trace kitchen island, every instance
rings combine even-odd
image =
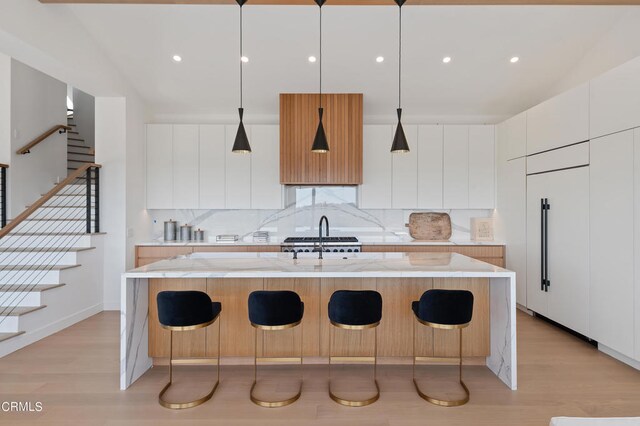
[[[222,302],[223,309],[221,326],[223,363],[241,363],[248,360],[254,351],[253,332],[247,318],[247,296],[252,290],[295,290],[306,304],[301,336],[299,331],[261,337],[258,343],[259,356],[282,356],[301,343],[306,363],[326,361],[329,336],[326,303],[332,292],[341,289],[375,289],[383,296],[383,315],[378,336],[379,355],[388,363],[403,363],[411,359],[413,320],[410,303],[430,288],[448,288],[469,289],[475,296],[474,317],[465,334],[464,357],[479,358],[512,390],[517,386],[515,303],[515,273],[456,253],[386,253],[326,254],[323,260],[317,259],[317,254],[300,254],[297,260],[287,253],[197,253],[153,263],[123,274],[121,308],[121,388],[126,389],[155,363],[160,364],[168,352],[168,340],[157,323],[155,296],[161,290],[199,290],[207,292],[213,300]],[[456,355],[456,335],[440,330],[428,330],[424,327],[416,327],[416,347],[420,356],[447,357]],[[218,351],[216,327],[197,331],[179,344],[183,351],[179,356],[204,357]],[[333,334],[332,348],[344,356],[361,354],[373,347],[374,333],[355,338],[347,332]]]

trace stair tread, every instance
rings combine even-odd
[[[82,266],[79,264],[74,265],[0,265],[0,272],[29,271],[48,271],[46,270],[58,271],[75,268]]]
[[[0,342],[4,341],[17,336],[21,335],[25,333],[24,331],[18,331],[20,332],[6,333],[0,333]]]
[[[0,306],[0,317],[5,316],[12,316],[12,317],[25,315],[29,313],[37,311],[46,307],[48,305],[42,305],[40,306],[29,307],[9,306]]]
[[[0,292],[41,292],[50,290],[62,287],[66,285],[65,283],[61,283],[57,284],[0,284]]]
[[[86,140],[80,138],[76,138],[68,137],[68,140],[83,142]]]
[[[96,247],[24,247],[12,248],[10,247],[6,248],[0,247],[0,253],[26,253],[31,252],[35,253],[52,252],[78,252],[92,250]]]
[[[91,146],[83,145],[71,144],[67,144],[67,147],[82,148],[90,149],[92,148]]]

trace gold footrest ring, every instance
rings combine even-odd
[[[173,409],[185,409],[194,407],[202,404],[207,401],[211,399],[219,384],[217,380],[211,391],[206,395],[201,398],[193,401],[183,402],[171,402],[164,399],[163,397],[166,392],[172,384],[172,382],[167,383],[159,394],[158,397],[160,405],[166,408]]]
[[[350,407],[361,407],[369,405],[375,402],[379,399],[380,395],[380,388],[377,380],[374,380],[375,385],[376,389],[376,394],[372,397],[368,399],[364,400],[349,400],[341,398],[334,394],[331,389],[331,383],[329,383],[329,394],[332,400],[342,405]]]
[[[428,395],[422,392],[415,378],[413,380],[416,390],[420,397],[429,402],[436,405],[447,407],[451,407],[460,406],[465,404],[469,401],[470,393],[465,383],[462,381],[459,382],[465,392],[465,397],[461,399],[457,400],[444,400],[435,398]]]
[[[297,394],[292,397],[285,400],[275,401],[267,401],[256,398],[253,393],[255,388],[257,384],[257,381],[254,381],[250,391],[250,398],[252,402],[259,406],[269,408],[277,408],[286,406],[291,404],[299,399],[301,395],[303,383],[300,380],[300,385]]]

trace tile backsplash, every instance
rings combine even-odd
[[[470,218],[475,217],[491,217],[493,210],[402,210],[398,209],[368,210],[359,209],[351,204],[328,204],[300,207],[290,206],[281,210],[149,210],[149,216],[153,222],[151,240],[159,240],[163,238],[163,222],[170,219],[178,221],[179,225],[186,224],[205,230],[205,241],[214,241],[217,234],[238,234],[241,239],[250,241],[255,230],[268,231],[274,239],[284,238],[288,236],[316,235],[319,220],[322,215],[328,216],[332,235],[349,235],[379,237],[409,234],[405,225],[408,221],[409,214],[416,211],[433,211],[450,213],[452,223],[452,240],[468,240],[470,236]]]

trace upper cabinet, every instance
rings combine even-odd
[[[393,126],[389,125],[366,125],[363,130],[363,181],[360,187],[360,202],[359,206],[364,209],[390,209],[392,206],[392,166],[393,156],[389,153],[393,134]]]
[[[439,209],[443,207],[443,152],[444,126],[440,125],[420,125],[418,128],[418,135],[417,154],[418,158],[417,185],[417,207],[427,209]]]
[[[148,124],[147,129],[147,209],[280,209],[282,202],[281,186],[278,181],[278,125],[258,125],[246,126],[253,154],[238,154],[231,151],[238,125],[190,125]]]
[[[506,159],[509,160],[526,156],[527,154],[527,112],[523,112],[507,120],[500,125],[501,129],[500,137],[506,151]]]
[[[389,148],[385,150],[392,159],[392,166],[393,170],[392,177],[392,209],[416,208],[417,204],[418,178],[418,126],[412,125],[405,125],[404,130],[410,150],[408,153],[399,153],[393,154],[389,152],[390,144],[392,140],[388,143]],[[392,126],[394,133],[396,126]]]
[[[147,198],[146,203],[148,209],[173,209],[173,126],[166,124],[151,124],[147,126],[146,168],[147,180],[146,188],[147,190]]]
[[[314,184],[357,185],[362,183],[363,165],[363,94],[322,94],[322,104],[324,110],[323,123],[330,151],[322,154],[310,152],[318,125],[319,94],[280,94],[280,184],[291,184],[310,185]]]
[[[453,125],[444,127],[444,208],[463,209],[469,208],[469,126],[463,125]]]
[[[470,126],[469,131],[469,149],[468,160],[469,174],[468,207],[474,209],[493,209],[495,206],[495,126]]]
[[[590,91],[590,137],[594,138],[640,126],[640,58],[636,58],[592,80]]]
[[[534,107],[527,111],[526,153],[528,155],[589,140],[589,84],[587,83],[565,92]]]

